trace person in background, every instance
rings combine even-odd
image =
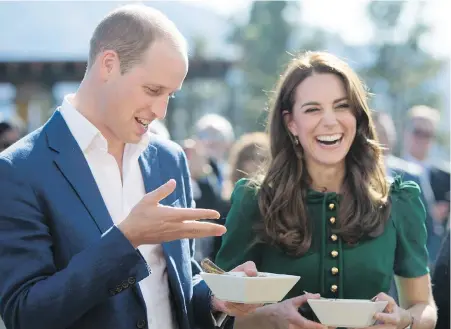
[[[449,218],[450,210],[450,167],[449,163],[444,164],[432,163],[428,160],[428,156],[436,135],[437,129],[440,119],[440,114],[438,110],[422,105],[412,107],[408,112],[405,139],[405,160],[415,163],[422,169],[420,177],[421,183],[420,185],[425,197],[426,202],[425,204],[432,219],[428,229],[429,234],[428,239],[428,248],[431,259],[434,263],[443,240]]]
[[[420,185],[420,177],[422,169],[420,166],[415,163],[408,161],[398,157],[394,156],[392,152],[396,144],[397,139],[395,126],[390,115],[386,113],[376,111],[372,111],[372,116],[378,139],[383,149],[382,149],[386,173],[389,180],[393,181],[395,177],[400,176],[402,177],[404,181],[410,180]]]
[[[205,150],[204,145],[193,139],[188,139],[183,142],[182,147],[186,155],[190,171],[190,178],[192,189],[193,199],[197,208],[207,208],[216,210],[220,213],[225,206],[218,189],[218,181]],[[213,259],[214,255],[214,245],[215,237],[206,237],[195,240],[195,259],[200,262],[202,259],[207,258]],[[215,221],[215,223],[221,224],[221,216],[220,219]]]
[[[267,134],[262,132],[252,132],[254,133],[243,134],[232,146],[230,152],[228,164],[229,164],[229,172],[227,180],[225,182],[222,195],[225,200],[229,200],[232,191],[235,185],[240,179],[251,176],[258,172],[267,160],[268,160],[270,151],[269,139]]]
[[[269,136],[271,147],[271,157],[263,176],[238,181],[232,195],[232,206],[226,220],[226,233],[216,259],[217,265],[228,271],[244,261],[253,261],[260,271],[296,275],[303,277],[284,298],[288,300],[308,291],[329,298],[385,300],[389,303],[383,312],[375,314],[375,329],[396,328],[433,329],[436,322],[436,308],[433,300],[426,245],[427,238],[424,209],[417,184],[397,178],[391,183],[387,180],[382,155],[368,106],[366,89],[357,75],[345,62],[330,54],[319,52],[309,52],[293,59],[279,79],[269,113]],[[271,307],[279,307],[280,328],[301,317],[296,308],[289,304],[261,308],[254,314],[268,317],[266,329],[273,314]],[[388,295],[394,272],[399,293],[399,305]]]
[[[224,181],[228,174],[228,166],[227,159],[231,145],[233,144],[235,138],[234,131],[230,122],[225,118],[217,114],[207,114],[200,118],[195,125],[194,139],[201,144],[206,153],[214,173],[217,176],[219,192],[222,190]]]
[[[433,293],[438,310],[438,320],[435,329],[450,329],[450,256],[450,233],[448,228],[446,235],[438,255],[436,265],[432,277]]]
[[[14,123],[4,120],[6,121],[0,121],[0,152],[4,150],[13,144],[21,138],[21,133],[19,127],[17,127]]]
[[[391,117],[391,116],[385,113],[373,111],[372,116],[377,136],[382,148],[383,156],[387,177],[390,182],[393,182],[396,177],[400,177],[405,181],[412,181],[421,186],[420,174],[421,175],[422,168],[416,164],[397,157],[392,154],[392,150],[396,144],[396,133],[395,126]],[[390,290],[390,295],[396,300],[398,301],[398,294],[394,280]],[[432,220],[426,208],[426,225],[429,238],[429,235]],[[424,205],[426,201],[423,192],[421,192],[421,199]],[[430,267],[433,263],[430,258],[429,261]]]
[[[234,185],[242,178],[251,176],[258,172],[263,164],[269,157],[269,141],[267,133],[257,132],[242,135],[233,145],[230,151],[229,162],[229,171],[228,176],[224,183],[221,197],[215,199],[215,208],[220,214],[220,218],[216,223],[224,225],[227,214],[230,209],[230,198]],[[208,257],[214,260],[221,245],[222,237],[213,237],[198,239],[204,241],[209,240],[208,249]]]

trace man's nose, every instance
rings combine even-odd
[[[165,118],[167,111],[168,104],[168,100],[167,98],[161,97],[154,102],[151,107],[152,111],[158,119],[162,120]]]

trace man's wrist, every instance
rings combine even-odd
[[[211,301],[210,299],[211,308],[211,312],[213,313],[224,312],[223,305],[223,303],[212,294],[210,295]]]
[[[135,249],[138,248],[138,247],[140,244],[137,240],[136,236],[131,228],[127,225],[128,223],[121,222],[121,223],[116,226],[129,241]]]

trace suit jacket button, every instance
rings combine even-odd
[[[117,295],[116,294],[116,293],[115,289],[110,289],[109,292],[111,296]]]
[[[146,327],[146,321],[142,319],[143,320],[138,320],[136,324],[136,327],[140,329],[142,329]]]
[[[129,279],[128,277],[128,282],[131,286],[132,285],[136,283],[136,279],[134,277],[130,277]]]
[[[122,283],[122,287],[123,289],[127,289],[129,287],[129,283],[127,281],[123,281]]]
[[[120,285],[119,284],[116,288],[116,292],[118,293],[122,291],[122,286]]]

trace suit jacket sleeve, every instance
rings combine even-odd
[[[1,315],[8,329],[31,328],[38,329],[67,328],[97,304],[118,293],[116,288],[126,282],[132,285],[146,277],[149,273],[146,263],[116,226],[106,232],[97,242],[74,256],[64,268],[56,268],[54,261],[51,226],[53,219],[46,216],[46,201],[31,184],[24,169],[19,170],[11,161],[0,156],[0,307]]]

